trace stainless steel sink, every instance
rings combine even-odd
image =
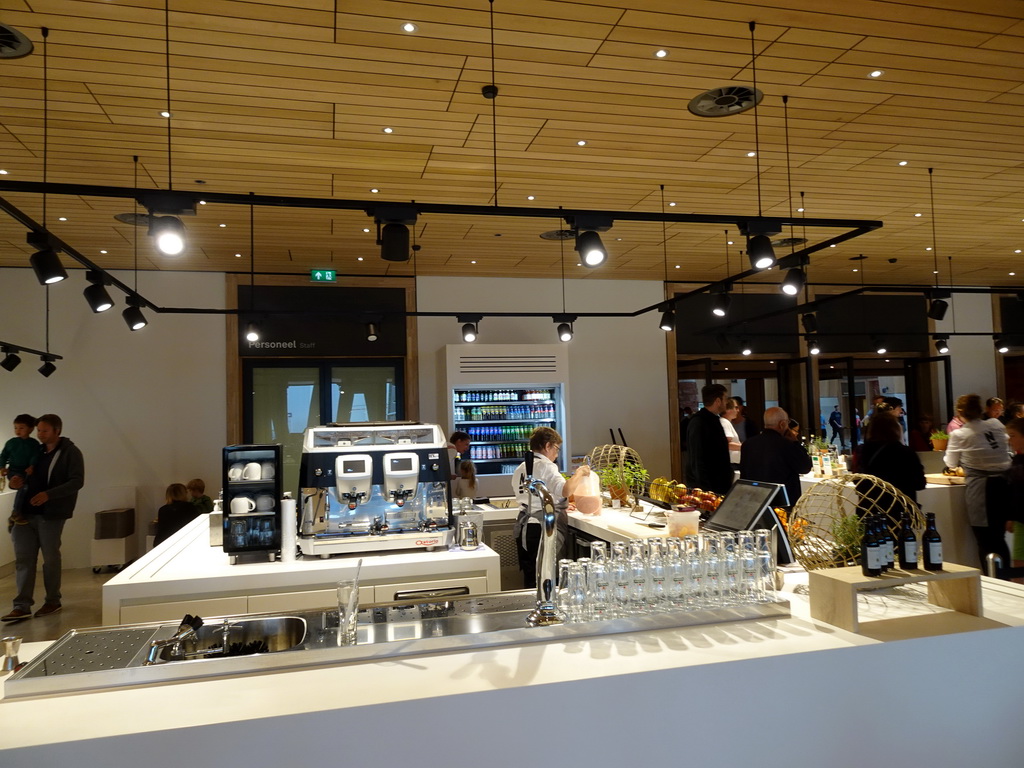
[[[292,650],[301,646],[307,634],[307,621],[299,616],[261,616],[254,618],[227,618],[214,622],[205,623],[192,638],[163,648],[157,657],[160,662],[166,662],[227,657],[260,653],[273,653]]]
[[[389,603],[372,606],[360,612],[356,645],[342,645],[336,610],[309,611],[287,615],[252,615],[207,619],[195,639],[173,643],[177,622],[72,630],[5,682],[5,696],[13,697],[75,692],[117,686],[140,685],[222,675],[233,675],[371,661],[400,657],[555,641],[580,640],[621,633],[654,631],[745,620],[773,620],[790,615],[787,601],[732,606],[710,610],[677,611],[543,627],[527,627],[526,616],[537,605],[534,590],[487,595]],[[149,652],[154,641],[161,646],[159,654]]]

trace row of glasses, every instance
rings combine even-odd
[[[695,610],[775,600],[775,564],[770,530],[761,529],[756,531],[724,532],[707,532],[681,537],[636,539],[612,543],[610,554],[606,542],[592,542],[591,557],[559,561],[556,605],[570,622],[589,621],[675,610]]]

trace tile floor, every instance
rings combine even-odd
[[[47,617],[0,624],[0,632],[4,636],[21,636],[24,642],[30,642],[57,639],[71,629],[101,625],[102,613],[102,585],[116,574],[112,569],[105,569],[99,574],[94,574],[90,568],[64,570],[62,579],[63,611]],[[15,593],[15,578],[13,574],[0,578],[0,616],[12,609],[11,600]],[[41,571],[37,574],[35,611],[41,607],[43,590]]]

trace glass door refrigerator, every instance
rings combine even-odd
[[[563,448],[557,463],[562,472],[566,471],[570,454],[566,419],[567,387],[560,359],[565,355],[564,346],[558,345],[548,354],[548,345],[466,345],[449,345],[447,408],[451,432],[462,431],[469,434],[471,442],[468,458],[476,465],[478,496],[512,496],[511,475],[523,460],[533,429],[542,426],[553,428],[563,437]]]

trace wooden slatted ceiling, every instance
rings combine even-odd
[[[301,0],[263,2],[172,0],[170,17],[174,186],[184,189],[482,204],[494,203],[492,156],[496,134],[500,204],[660,210],[660,184],[673,212],[756,213],[757,161],[745,155],[759,144],[762,211],[785,216],[803,198],[810,216],[884,219],[886,228],[816,256],[811,280],[859,281],[849,256],[864,252],[868,280],[933,281],[927,167],[935,166],[937,227],[942,259],[952,254],[958,279],[982,285],[1009,285],[1024,237],[1024,164],[1019,149],[1024,130],[1024,26],[1017,0],[983,0],[965,10],[957,0],[847,3],[836,0],[774,0],[768,3],[656,0],[578,3],[531,0],[494,3],[498,126],[479,88],[492,80],[487,0],[401,2]],[[39,180],[42,174],[42,76],[39,25],[50,26],[49,179],[68,182],[130,185],[133,154],[139,154],[142,184],[167,186],[166,138],[163,2],[11,1],[2,22],[18,27],[37,43],[36,56],[0,62],[5,107],[0,128],[0,164],[10,179]],[[599,272],[578,269],[569,243],[542,241],[539,233],[565,225],[557,221],[429,216],[419,220],[419,274],[558,274],[561,254],[572,277],[646,279],[669,271],[670,279],[717,280],[726,271],[721,228],[620,222],[605,236],[613,261]],[[412,274],[412,266],[379,261],[370,219],[361,212],[266,209],[258,212],[258,270],[303,272],[323,261],[355,274]],[[134,228],[114,222],[113,214],[133,210],[131,201],[51,197],[50,210],[53,230],[108,269],[130,265]],[[205,205],[188,225],[190,252],[174,260],[156,255],[142,237],[143,268],[245,271],[247,210]],[[758,85],[766,94],[755,123],[752,113],[721,119],[697,119],[685,109],[690,98],[712,87],[752,82],[748,20],[757,20]],[[23,265],[29,250],[20,227],[0,220],[0,265]],[[40,201],[26,195],[6,195],[32,215],[41,216]],[[739,236],[733,231],[733,269],[740,269]],[[399,31],[406,20],[420,25],[416,35]],[[659,46],[671,52],[665,60],[652,57]],[[878,80],[865,76],[874,67],[886,71]]]

